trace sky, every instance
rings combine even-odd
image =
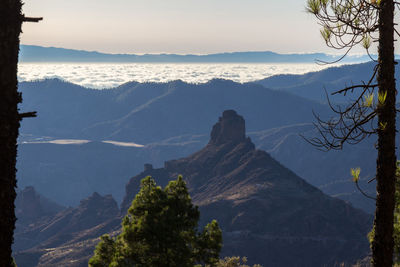
[[[136,54],[153,53],[204,54],[224,52],[253,51],[272,51],[280,53],[308,53],[315,52],[338,53],[326,47],[320,35],[316,19],[305,11],[306,0],[26,0],[22,12],[27,16],[39,16],[45,19],[39,23],[24,23],[21,44],[40,45],[112,53],[129,53]]]

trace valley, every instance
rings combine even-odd
[[[178,81],[159,83],[150,82],[146,83],[131,82],[112,89],[102,90],[89,89],[56,79],[19,83],[24,99],[21,111],[38,111],[38,118],[24,121],[19,139],[18,170],[18,186],[21,190],[33,186],[35,194],[56,203],[58,209],[20,222],[16,231],[16,258],[23,266],[50,266],[76,260],[73,266],[85,266],[100,235],[119,231],[121,220],[139,188],[139,181],[147,175],[153,176],[163,186],[180,173],[184,176],[195,204],[199,206],[205,222],[217,217],[223,228],[225,246],[222,255],[248,255],[254,263],[274,262],[274,266],[286,266],[301,254],[300,266],[333,265],[340,262],[354,263],[368,254],[367,232],[371,229],[374,201],[363,196],[351,181],[350,168],[361,167],[360,185],[368,194],[375,195],[375,183],[369,181],[374,177],[376,154],[374,138],[368,139],[356,146],[345,146],[342,151],[321,152],[306,142],[301,136],[313,137],[318,134],[313,125],[313,111],[326,119],[332,116],[329,108],[314,88],[321,86],[337,86],[362,78],[361,74],[370,67],[369,62],[358,65],[345,66],[297,76],[278,75],[262,81],[249,83],[237,83],[229,80],[215,79],[203,84],[194,84]],[[47,210],[34,198],[39,210]],[[18,203],[22,210],[27,208],[23,201]],[[319,254],[316,258],[311,256],[317,249]],[[279,252],[286,251],[287,258]],[[346,99],[337,99],[338,104]]]

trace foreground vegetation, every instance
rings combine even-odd
[[[177,180],[171,182],[163,189],[157,185],[152,177],[147,177],[142,180],[140,192],[136,196],[122,223],[122,233],[115,238],[105,235],[101,237],[101,241],[96,247],[94,256],[89,260],[89,267],[109,266],[193,266],[197,263],[215,267],[219,260],[219,255],[222,245],[222,232],[215,220],[206,225],[200,233],[197,229],[200,215],[197,207],[193,205],[185,183],[180,175]]]

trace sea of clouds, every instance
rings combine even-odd
[[[242,83],[259,80],[278,74],[302,74],[307,72],[316,71],[333,66],[331,65],[305,64],[212,64],[205,63],[181,64],[172,63],[170,64],[162,63],[132,63],[128,64],[110,63],[20,63],[18,75],[19,81],[28,81],[39,80],[49,78],[57,78],[86,87],[100,89],[115,87],[130,81],[145,82],[166,82],[179,79],[186,82],[193,83],[203,83],[215,78],[219,78],[231,80]]]

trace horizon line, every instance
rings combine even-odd
[[[335,57],[344,55],[340,53],[333,53],[331,54],[323,52],[294,52],[282,53],[276,52],[269,50],[255,50],[237,51],[227,52],[205,53],[176,53],[168,52],[146,53],[121,53],[103,52],[96,50],[90,50],[70,48],[51,46],[47,46],[32,44],[21,44],[21,46],[26,46],[46,48],[59,49],[70,50],[84,52],[111,55],[137,56],[144,56],[148,55],[152,56],[163,55],[191,56],[206,56],[224,54],[247,53],[273,53],[279,55],[304,55],[323,54],[323,55]],[[368,54],[358,53],[348,54],[348,56],[353,57],[359,57],[368,56]],[[369,54],[375,56],[378,54]]]

